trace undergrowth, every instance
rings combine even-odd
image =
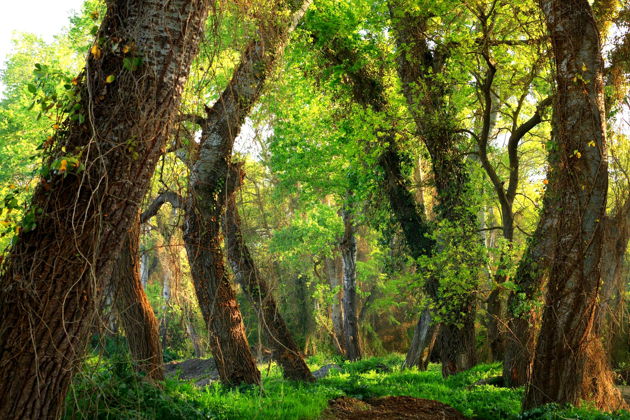
[[[218,383],[200,389],[190,383],[169,379],[159,389],[134,372],[128,359],[119,355],[108,359],[94,357],[88,361],[81,374],[75,379],[67,400],[65,418],[71,419],[315,419],[319,417],[330,399],[341,396],[360,398],[404,395],[440,401],[456,408],[465,415],[475,419],[553,420],[570,419],[597,420],[630,419],[630,412],[604,414],[592,409],[548,405],[520,415],[522,389],[501,388],[489,385],[470,386],[479,380],[499,375],[501,371],[499,364],[485,364],[446,379],[442,378],[439,365],[431,365],[427,371],[401,370],[402,357],[397,355],[353,362],[345,362],[320,356],[309,359],[309,365],[313,370],[331,362],[339,364],[342,371],[332,371],[328,377],[319,380],[314,384],[305,384],[284,380],[279,369],[274,365],[260,365],[263,378],[262,388],[248,386],[237,388],[227,388]]]

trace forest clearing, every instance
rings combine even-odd
[[[0,419],[558,419],[630,419],[630,2],[618,0],[62,0],[77,7],[48,37],[23,31],[0,37],[0,270]],[[30,4],[1,7],[6,22],[27,20],[26,6],[41,16],[45,11]]]

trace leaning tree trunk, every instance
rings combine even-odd
[[[356,229],[349,209],[343,208],[342,215],[344,226],[344,233],[339,246],[341,251],[343,266],[343,308],[344,340],[347,359],[352,361],[361,359],[361,351],[359,337],[359,332],[357,310],[356,275],[357,246],[355,232]]]
[[[111,283],[114,291],[114,305],[124,330],[132,357],[136,365],[137,370],[146,374],[150,379],[158,381],[164,380],[162,351],[158,331],[158,323],[153,310],[143,289],[140,277],[139,250],[140,220],[138,216],[125,237],[125,242],[112,271]]]
[[[110,279],[113,263],[146,191],[157,160],[169,134],[172,118],[178,107],[183,85],[202,34],[210,0],[174,0],[167,3],[153,0],[111,0],[77,90],[80,117],[67,119],[54,136],[55,145],[44,165],[51,170],[43,178],[32,199],[31,210],[36,217],[36,225],[24,226],[2,264],[0,282],[0,419],[60,417],[68,386],[85,352],[104,279]],[[125,67],[125,55],[142,59],[142,63],[135,71]],[[82,165],[76,166],[68,159],[63,163],[65,157],[76,157]]]
[[[589,3],[585,0],[541,0],[540,4],[546,19],[555,56],[557,92],[554,105],[556,137],[560,163],[555,169],[558,179],[553,192],[558,196],[559,205],[552,210],[552,216],[558,220],[555,231],[554,258],[551,264],[544,312],[533,365],[531,382],[527,388],[523,408],[527,409],[551,402],[578,404],[583,400],[592,401],[599,409],[614,410],[623,406],[624,402],[618,390],[614,386],[611,370],[600,339],[596,321],[599,309],[603,231],[608,183],[605,110],[603,88],[603,62],[598,30]]]
[[[403,53],[398,55],[398,70],[407,104],[418,131],[430,154],[438,201],[436,213],[439,220],[446,221],[462,230],[463,240],[476,240],[476,217],[467,207],[470,196],[468,176],[462,154],[458,147],[463,140],[453,122],[453,113],[445,99],[451,93],[445,82],[434,75],[441,74],[446,61],[446,52],[440,48],[431,49],[429,42],[424,34],[427,25],[424,11],[409,11],[396,0],[390,0],[390,12],[397,43]],[[447,376],[472,367],[476,360],[474,323],[476,306],[475,297],[476,280],[471,278],[464,291],[458,292],[453,301],[447,302],[438,296],[432,298],[438,306],[446,307],[449,313],[458,314],[455,318],[443,321],[439,337],[443,376]],[[475,262],[463,261],[459,263],[473,266]]]
[[[207,109],[207,115],[201,123],[202,129],[198,156],[191,168],[184,226],[184,239],[196,292],[203,316],[210,334],[210,345],[222,381],[227,384],[248,383],[260,383],[260,374],[257,369],[246,337],[241,314],[226,272],[221,244],[220,222],[225,206],[225,185],[234,142],[247,116],[259,98],[268,76],[282,53],[289,36],[310,4],[311,0],[295,1],[288,3],[288,10],[279,7],[276,15],[259,30],[259,38],[247,46],[229,84],[212,107]]]
[[[283,369],[284,375],[287,379],[311,382],[315,380],[304,360],[284,320],[278,311],[276,303],[267,284],[260,274],[248,249],[243,240],[241,229],[241,222],[236,203],[236,192],[241,185],[244,174],[239,164],[230,165],[228,184],[227,210],[224,219],[224,229],[228,259],[238,282],[248,296],[258,315],[264,333],[273,352],[273,357]]]

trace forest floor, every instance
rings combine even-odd
[[[297,383],[283,379],[280,370],[272,363],[260,363],[259,368],[263,378],[262,388],[247,386],[227,388],[218,383],[212,360],[194,359],[169,363],[166,367],[167,379],[161,389],[151,385],[134,373],[128,361],[118,358],[95,357],[88,362],[82,373],[74,382],[67,400],[66,418],[139,419],[355,419],[496,419],[500,420],[567,419],[601,420],[614,419],[630,419],[630,411],[606,414],[587,408],[560,407],[552,404],[524,414],[520,413],[523,390],[476,384],[500,374],[500,364],[481,364],[470,370],[444,379],[439,365],[431,364],[427,371],[401,370],[402,355],[391,355],[384,357],[376,357],[354,362],[347,362],[334,358],[319,356],[308,358],[309,365],[315,372],[323,367],[327,374],[312,384]]]

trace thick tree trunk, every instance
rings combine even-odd
[[[85,352],[104,279],[109,279],[115,258],[122,246],[125,235],[135,216],[170,130],[172,118],[178,107],[182,90],[203,29],[210,0],[174,0],[167,3],[150,0],[107,1],[108,9],[82,77],[86,82],[79,83],[80,111],[86,119],[67,120],[55,134],[55,145],[46,166],[65,156],[77,156],[83,164],[79,167],[53,168],[34,193],[31,207],[35,213],[37,225],[23,228],[3,262],[0,285],[0,419],[60,417],[67,388]],[[142,64],[135,72],[124,69],[121,42],[133,47],[129,54],[142,58]]]
[[[215,201],[214,208],[207,209],[203,216],[197,214],[197,210],[194,205],[186,211],[184,241],[190,264],[192,277],[198,302],[209,333],[210,347],[222,382],[228,385],[236,385],[240,383],[260,384],[260,375],[250,349],[236,297],[225,270],[223,253],[221,247],[220,220],[222,216],[222,205]]]
[[[355,231],[356,229],[353,223],[352,215],[348,209],[342,209],[342,215],[344,226],[344,233],[340,243],[340,249],[342,257],[343,267],[343,310],[344,340],[347,359],[352,361],[361,359],[361,350],[359,338],[359,333],[357,311],[356,276],[357,246]]]
[[[618,390],[614,386],[612,375],[598,332],[597,323],[600,292],[602,247],[604,235],[602,224],[605,214],[608,183],[605,110],[603,90],[603,62],[598,30],[589,3],[585,0],[541,0],[540,4],[546,19],[555,56],[557,93],[554,105],[556,136],[560,159],[557,171],[558,182],[554,186],[560,204],[552,212],[559,221],[555,230],[554,259],[551,264],[545,307],[532,370],[532,379],[526,391],[523,408],[527,409],[551,402],[578,404],[583,400],[592,401],[599,409],[614,410],[623,406],[624,402]]]
[[[315,380],[304,360],[284,320],[279,312],[274,298],[266,282],[261,276],[247,247],[244,242],[241,231],[241,222],[236,203],[236,192],[240,187],[244,174],[239,164],[231,165],[227,182],[228,186],[227,208],[224,219],[224,232],[226,236],[227,251],[228,259],[237,280],[249,298],[256,311],[264,333],[273,352],[273,357],[283,369],[284,376],[289,379],[311,382]]]
[[[248,45],[242,55],[240,64],[235,71],[230,82],[213,107],[207,109],[207,115],[203,122],[198,157],[192,166],[189,179],[189,195],[186,206],[186,218],[184,226],[184,238],[191,268],[191,272],[200,306],[210,334],[211,347],[222,381],[228,384],[260,382],[260,375],[256,367],[246,338],[241,314],[225,270],[223,253],[221,246],[220,222],[225,206],[225,185],[234,142],[247,116],[259,98],[267,78],[281,54],[290,34],[305,12],[312,0],[305,0],[288,3],[288,16],[281,9],[259,32],[259,38]]]
[[[123,247],[113,268],[111,282],[114,293],[114,304],[125,333],[132,357],[136,365],[137,370],[144,373],[150,378],[157,381],[164,380],[162,350],[159,337],[157,320],[140,281],[139,246],[140,225],[138,217],[127,234]]]

